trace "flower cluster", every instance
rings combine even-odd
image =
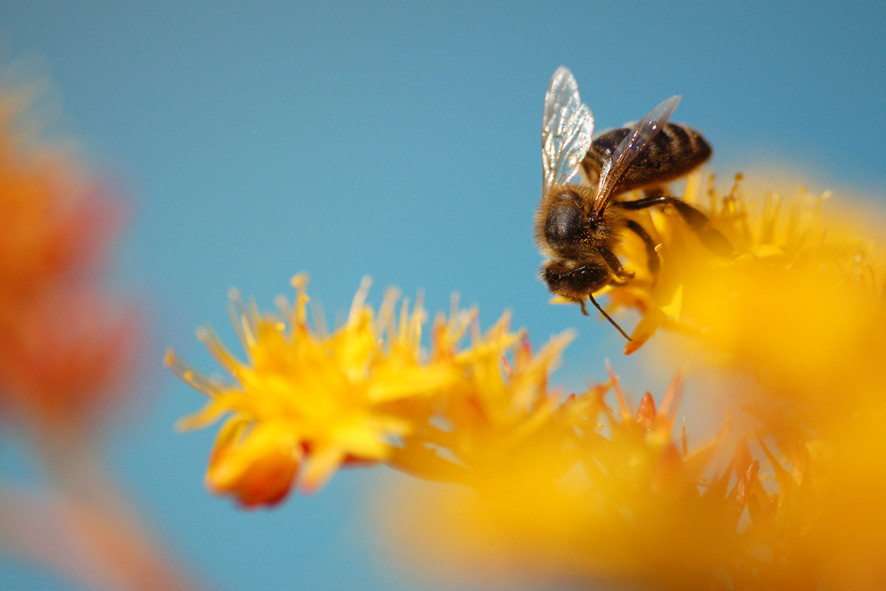
[[[281,314],[264,314],[232,293],[231,313],[248,361],[236,359],[208,328],[197,334],[232,379],[229,383],[212,380],[185,365],[169,350],[165,361],[179,377],[211,399],[201,411],[179,423],[185,429],[204,427],[228,414],[219,433],[207,473],[207,485],[215,492],[233,494],[244,507],[280,502],[296,480],[304,491],[317,490],[341,465],[383,463],[436,480],[462,480],[468,476],[464,465],[485,462],[489,456],[506,453],[501,445],[513,445],[529,436],[553,407],[545,392],[546,377],[569,336],[556,339],[537,357],[530,357],[519,333],[509,331],[506,316],[483,337],[476,333],[476,314],[455,311],[448,320],[441,316],[434,323],[429,354],[422,354],[421,337],[426,314],[419,302],[411,309],[405,300],[397,314],[397,292],[389,291],[377,314],[365,303],[369,282],[365,281],[355,298],[346,324],[331,334],[313,329],[307,319],[306,275],[293,278],[296,295],[294,306],[281,300]],[[513,364],[508,375],[502,373],[501,359],[516,347]],[[458,344],[471,326],[475,332],[472,346],[461,350]],[[456,463],[434,451],[444,448],[460,460]]]
[[[611,305],[641,312],[630,353],[658,332],[676,335],[666,354],[723,372],[710,394],[728,398],[732,416],[709,442],[690,447],[686,426],[675,436],[683,377],[676,378],[658,406],[648,392],[634,408],[611,372],[608,381],[566,398],[548,385],[549,375],[572,336],[567,332],[533,353],[524,333],[510,331],[508,315],[482,334],[474,311],[455,311],[434,321],[427,352],[420,345],[425,312],[404,302],[396,314],[396,293],[386,297],[377,314],[365,302],[367,283],[358,292],[346,324],[330,334],[308,325],[304,276],[295,277],[296,304],[281,303],[282,314],[263,314],[234,295],[232,315],[248,361],[236,360],[208,329],[198,334],[232,379],[224,382],[207,379],[168,353],[166,362],[182,379],[211,398],[203,411],[181,422],[184,428],[203,427],[225,415],[206,475],[210,488],[251,507],[278,503],[297,481],[304,490],[317,490],[339,467],[354,463],[389,465],[424,480],[454,483],[415,495],[395,495],[385,518],[421,565],[470,568],[474,576],[543,577],[546,582],[616,583],[653,588],[770,589],[840,587],[879,589],[886,581],[886,515],[879,508],[886,481],[886,463],[882,462],[884,403],[883,268],[875,243],[862,240],[864,224],[825,213],[824,200],[801,192],[791,201],[771,192],[746,200],[738,183],[726,196],[709,189],[710,206],[700,205],[700,176],[689,179],[685,198],[706,214],[711,228],[732,244],[733,257],[711,251],[685,221],[667,210],[639,214],[659,244],[660,272],[648,272],[645,246],[626,239],[619,254],[635,279],[607,289]]]

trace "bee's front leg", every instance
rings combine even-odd
[[[606,263],[614,276],[614,280],[611,282],[618,284],[623,284],[627,281],[633,278],[633,273],[627,272],[625,270],[617,256],[610,250],[604,247],[598,248],[598,252]]]

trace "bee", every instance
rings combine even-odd
[[[694,170],[711,156],[711,147],[698,132],[686,126],[667,123],[682,97],[674,96],[660,103],[636,124],[607,132],[593,139],[593,117],[589,107],[581,102],[576,81],[568,68],[559,67],[553,76],[545,98],[542,129],[543,194],[535,219],[535,238],[541,253],[548,258],[539,274],[552,293],[579,303],[586,316],[585,300],[589,299],[604,317],[627,339],[632,340],[594,299],[593,294],[609,284],[623,285],[632,278],[613,251],[625,229],[635,234],[644,242],[650,271],[655,277],[660,265],[655,243],[644,227],[624,213],[662,205],[671,205],[710,249],[725,256],[733,250],[727,239],[711,226],[705,214],[681,200],[666,194],[661,185]],[[645,187],[645,197],[631,201],[618,199],[624,192]]]

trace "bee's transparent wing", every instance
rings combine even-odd
[[[593,129],[593,119],[590,109],[581,102],[576,81],[569,69],[560,66],[554,74],[545,97],[542,131],[543,189],[546,194],[552,185],[569,183],[576,175],[581,164],[591,145]]]
[[[594,204],[594,211],[598,212],[602,211],[613,197],[613,193],[623,175],[633,162],[646,148],[650,142],[661,130],[679,103],[681,96],[674,96],[662,102],[647,114],[643,118],[615,149],[610,158],[604,164],[602,169],[597,193]]]

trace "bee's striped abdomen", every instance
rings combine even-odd
[[[710,145],[698,132],[685,125],[666,123],[662,129],[651,141],[633,163],[625,172],[614,193],[618,194],[635,188],[667,182],[688,173],[708,159],[712,152]],[[602,166],[619,144],[634,129],[630,128],[621,128],[606,132],[595,138],[583,162],[583,166],[591,184],[596,184]]]

